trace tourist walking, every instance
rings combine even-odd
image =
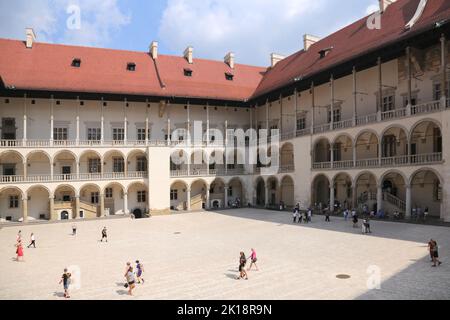
[[[353,217],[353,228],[358,228],[358,217],[356,213],[353,215],[352,213]]]
[[[297,221],[298,211],[297,213],[297,208],[294,208],[293,213],[293,223],[296,223]]]
[[[22,242],[23,241],[19,240],[16,245],[16,261],[24,261],[24,253],[23,249]]]
[[[32,244],[35,249],[36,247],[35,242],[35,238],[34,233],[31,233],[30,239],[30,243],[27,247],[27,248],[31,248],[30,247]]]
[[[365,220],[365,225],[366,233],[371,233],[370,224],[370,219],[368,218],[366,219]]]
[[[138,284],[140,284],[142,282],[143,285],[145,281],[143,277],[142,276],[144,271],[144,267],[142,263],[141,264],[139,260],[136,260],[136,275]]]
[[[311,208],[309,208],[307,214],[307,222],[310,223],[312,222],[312,212]]]
[[[426,221],[429,213],[429,210],[427,206],[424,210],[424,217],[423,215],[424,221]]]
[[[67,267],[66,269],[65,267],[64,272],[60,280],[59,284],[63,283],[64,293],[64,298],[70,298],[69,291],[69,287],[71,279],[71,274],[69,273]]]
[[[75,236],[77,232],[77,227],[74,223],[74,225],[72,225],[72,235]]]
[[[438,245],[436,241],[432,239],[431,239],[428,245],[429,245],[430,255],[431,255],[433,264],[432,267],[436,267],[438,263],[439,267],[442,263],[439,259],[438,249]]]
[[[327,210],[325,213],[325,222],[330,222],[330,211]]]
[[[101,241],[102,243],[104,238],[106,241],[107,242],[108,242],[107,235],[107,229],[105,226],[102,230],[102,236]]]
[[[256,252],[254,248],[252,248],[251,251],[250,257],[249,257],[251,262],[249,268],[246,270],[249,271],[251,270],[253,265],[255,265],[256,269],[256,271],[260,271],[259,270],[256,264],[257,260]]]
[[[126,283],[123,287],[128,288],[128,293],[130,296],[133,295],[132,292],[135,287],[135,277],[133,271],[133,269],[130,262],[127,262],[127,267],[124,276],[125,277],[127,282]]]
[[[22,237],[21,230],[19,230],[17,235],[16,238],[16,243],[17,243],[22,240]]]
[[[348,213],[349,215],[348,209],[345,209],[343,215],[344,213],[344,220],[347,221],[348,219]]]
[[[245,268],[247,261],[246,257],[244,252],[240,252],[239,265],[239,271],[240,273],[238,277],[237,276],[237,280],[243,279],[245,276],[245,280],[248,280],[248,276],[245,270]]]

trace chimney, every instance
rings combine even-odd
[[[36,36],[34,32],[33,28],[26,28],[26,48],[32,48],[33,46],[34,41],[36,40]]]
[[[235,56],[233,52],[229,52],[229,54],[228,52],[224,58],[224,62],[232,69],[234,69],[235,60]]]
[[[150,54],[154,60],[156,60],[158,55],[158,42],[154,41],[153,40],[150,46]]]
[[[194,63],[193,62],[193,48],[194,47],[190,46],[186,48],[184,52],[184,57],[188,62],[190,64]]]
[[[383,13],[389,5],[390,5],[397,1],[398,0],[379,0],[379,2],[380,12]]]
[[[319,37],[307,34],[305,34],[303,38],[304,42],[304,51],[308,51],[309,48],[314,44],[320,40],[320,38]]]
[[[272,53],[271,56],[271,67],[273,67],[279,62],[284,59],[285,59],[285,56],[274,53]]]

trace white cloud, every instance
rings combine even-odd
[[[25,27],[33,27],[38,37],[38,41],[47,42],[56,42],[81,45],[94,46],[106,46],[111,40],[113,32],[130,23],[130,15],[124,14],[120,9],[116,0],[16,0],[14,1],[0,1],[0,37],[19,39],[25,39]],[[81,22],[80,29],[74,30],[67,28],[66,20],[71,16],[66,11],[69,5],[79,5],[81,16]]]

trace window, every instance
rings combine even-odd
[[[98,159],[88,159],[88,167],[89,173],[100,173],[101,171],[101,160],[97,158]]]
[[[64,141],[68,139],[68,129],[66,128],[56,128],[56,126],[53,130],[53,139],[59,141]]]
[[[91,203],[94,204],[98,204],[99,202],[99,192],[92,192],[91,195]]]
[[[170,200],[178,200],[178,190],[170,190]]]
[[[120,173],[124,172],[124,159],[121,157],[114,157],[113,160],[113,172],[116,173]]]
[[[192,73],[194,72],[190,69],[186,69],[188,68],[184,69],[184,76],[188,77],[192,77]]]
[[[9,208],[18,208],[19,206],[19,196],[15,195],[9,197]]]
[[[109,199],[113,198],[113,189],[111,188],[106,188],[105,191],[105,198]]]
[[[137,202],[140,203],[145,203],[146,201],[146,191],[138,191],[137,194]]]
[[[146,157],[138,157],[137,160],[136,166],[136,170],[139,172],[146,172],[147,170],[147,161]]]
[[[304,117],[299,117],[301,118],[297,118],[297,131],[306,129],[306,118]]]
[[[137,131],[137,140],[140,141],[144,141],[146,140],[145,133],[145,128],[138,128]],[[148,131],[148,140],[150,140],[150,128]]]
[[[383,157],[392,157],[396,156],[396,150],[397,140],[395,135],[388,135],[383,138],[383,146],[382,144],[383,152]]]
[[[225,73],[225,76],[226,80],[231,81],[233,81],[234,77],[235,76],[231,73],[227,73],[229,72]]]
[[[436,153],[441,153],[442,151],[442,137],[441,132],[439,128],[434,128],[433,131],[433,152]]]
[[[228,195],[229,197],[233,196],[233,191],[232,187],[229,187],[228,190]]]
[[[101,128],[88,128],[88,140],[91,141],[100,141],[101,139]]]
[[[124,128],[113,128],[113,140],[116,141],[123,141],[125,136],[124,133]]]
[[[127,70],[130,71],[135,71],[136,69],[136,64],[134,63],[128,63],[127,66]]]
[[[394,96],[392,95],[386,95],[388,96],[384,96],[382,100],[382,112],[386,112],[389,111],[394,110],[395,107],[394,102]]]
[[[169,139],[172,140],[172,135],[169,135],[165,134],[165,140],[168,141]]]
[[[81,66],[81,60],[82,59],[77,58],[73,59],[71,66],[73,67],[80,68]]]
[[[413,95],[412,94],[411,101],[411,105],[413,106],[417,104],[417,97]],[[406,108],[409,102],[408,100],[408,96],[404,96],[403,103],[403,107]]]
[[[341,120],[341,109],[339,108],[334,108],[333,111],[333,121],[334,123],[342,121]],[[327,123],[331,123],[331,106],[328,110],[327,120],[329,122]]]

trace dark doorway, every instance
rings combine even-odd
[[[69,213],[66,211],[62,211],[61,214],[61,220],[68,220],[69,218]]]
[[[142,210],[138,208],[134,210],[133,213],[134,217],[137,219],[141,219],[143,215],[142,212]]]

